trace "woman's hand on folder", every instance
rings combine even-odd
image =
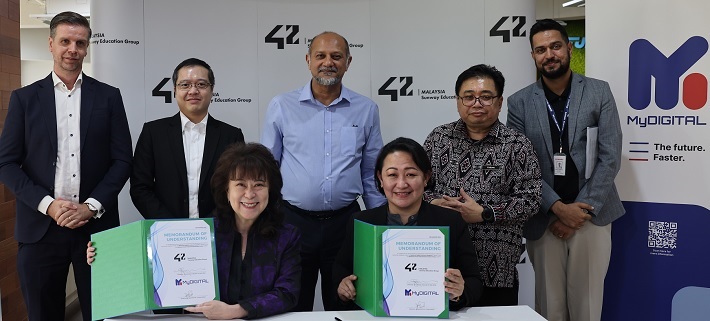
[[[351,301],[355,299],[356,293],[355,287],[353,283],[358,277],[354,275],[350,275],[342,279],[338,287],[337,292],[338,296],[341,301]]]
[[[87,245],[86,258],[87,256],[87,264],[91,265],[94,260],[95,253],[95,249],[96,248],[92,247],[92,243],[90,240]]]
[[[184,310],[195,313],[203,313],[207,319],[222,320],[241,318],[247,318],[248,312],[238,304],[231,305],[221,301],[214,300],[199,304],[193,307],[185,307]]]
[[[456,269],[448,268],[445,273],[445,277],[446,281],[444,283],[445,287],[445,291],[449,293],[451,298],[458,298],[463,294],[465,281],[461,274],[460,270]]]

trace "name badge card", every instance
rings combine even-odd
[[[566,166],[566,155],[563,153],[557,153],[553,155],[554,169],[554,175],[557,176],[565,176]]]

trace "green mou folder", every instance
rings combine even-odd
[[[142,220],[97,233],[91,236],[96,255],[91,267],[92,297],[92,321],[142,311],[190,306],[212,300],[219,300],[219,293],[213,218],[201,219]]]
[[[353,271],[357,278],[355,285],[357,292],[355,303],[372,315],[387,317],[396,316],[433,317],[445,319],[449,318],[448,297],[444,289],[444,274],[449,265],[449,226],[379,226],[355,220],[354,227]]]

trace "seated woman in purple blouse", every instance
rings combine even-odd
[[[276,207],[281,199],[282,178],[277,163],[268,149],[258,143],[232,145],[225,150],[218,161],[211,184],[216,205],[215,216],[215,235],[221,301],[211,301],[185,308],[189,312],[203,313],[208,319],[252,319],[287,312],[297,303],[300,289],[300,234],[296,228],[283,222],[283,216]],[[94,248],[90,246],[86,256],[89,263],[93,261]]]

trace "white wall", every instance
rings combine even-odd
[[[334,15],[332,21],[313,21],[301,6],[323,4],[319,1],[301,1],[290,8],[287,1],[238,2],[242,7],[247,3],[260,5],[260,19],[252,35],[238,41],[234,38],[245,30],[233,27],[235,10],[214,11],[200,3],[195,9],[210,13],[209,23],[218,25],[207,33],[187,28],[180,35],[171,33],[177,8],[167,4],[152,8],[161,1],[123,0],[110,4],[132,12],[132,6],[139,6],[139,10],[129,15],[114,8],[97,21],[98,14],[92,12],[94,33],[105,33],[105,38],[140,40],[141,45],[136,47],[99,44],[104,53],[116,58],[102,58],[107,63],[97,66],[100,80],[121,88],[126,105],[134,143],[144,121],[173,114],[178,108],[173,104],[166,104],[150,94],[156,79],[170,76],[173,66],[188,56],[200,57],[212,64],[218,79],[216,90],[224,97],[246,97],[254,99],[251,104],[213,104],[209,109],[216,117],[244,128],[248,141],[258,140],[258,130],[268,99],[277,93],[303,85],[310,77],[305,65],[306,39],[323,30],[334,30],[347,35],[351,43],[363,45],[352,49],[354,62],[344,81],[345,85],[373,98],[380,105],[385,143],[398,136],[408,136],[421,141],[434,126],[458,118],[453,100],[427,101],[421,99],[417,89],[444,89],[450,96],[456,76],[466,67],[484,62],[496,65],[507,78],[506,95],[511,94],[534,80],[534,68],[528,53],[527,37],[513,38],[513,48],[525,48],[511,50],[511,43],[503,43],[500,37],[486,37],[487,31],[503,16],[528,16],[525,30],[535,21],[526,5],[521,5],[516,9],[500,9],[490,16],[475,8],[486,1],[448,1],[435,4],[431,1],[418,1],[416,5],[399,1],[332,1],[326,6],[336,13],[339,7],[348,7],[346,16]],[[49,28],[21,29],[22,79],[23,86],[45,77],[51,71],[52,62],[48,47]],[[264,44],[264,35],[277,24],[301,24],[300,46],[286,46],[286,50],[274,50],[274,44]],[[378,90],[388,77],[414,76],[414,97],[400,97],[399,102],[389,101],[389,97],[378,95]],[[520,265],[521,285],[521,304],[532,304],[532,268],[528,263]],[[140,219],[124,189],[120,199],[123,224]],[[93,75],[91,60],[92,52],[98,52],[97,45],[91,45],[84,66],[84,72]],[[143,3],[149,13],[157,13],[171,7],[161,18],[143,20]],[[156,26],[144,35],[142,23]],[[244,55],[252,57],[252,49],[257,62],[241,59]],[[141,34],[127,32],[127,28],[140,28]],[[511,29],[516,25],[510,20],[502,28]],[[440,21],[426,26],[419,21]],[[486,10],[497,7],[489,0]],[[293,15],[294,10],[303,10],[303,15]],[[465,16],[451,17],[458,12]],[[179,39],[166,41],[168,36]],[[147,50],[145,41],[152,42]],[[388,88],[393,89],[399,84],[395,83]],[[279,35],[286,36],[285,28]],[[102,1],[93,5],[110,3]],[[389,15],[378,14],[387,11]],[[479,19],[469,19],[473,15]],[[136,56],[142,59],[127,58]]]

